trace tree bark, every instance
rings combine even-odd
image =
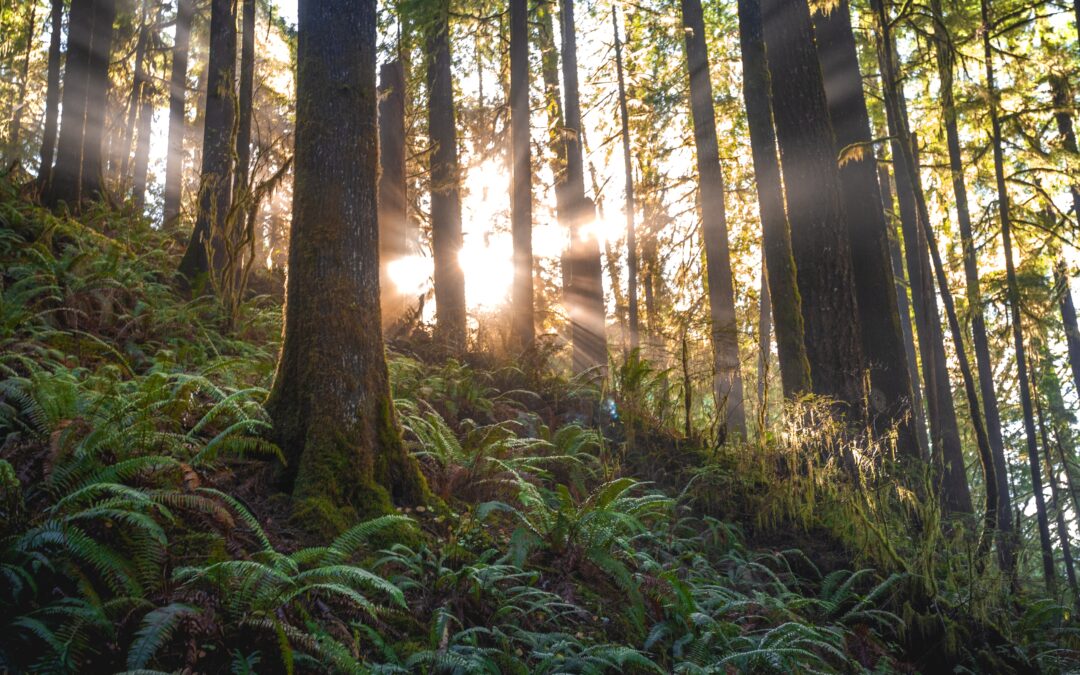
[[[510,0],[510,65],[511,183],[511,209],[514,277],[512,288],[512,314],[511,343],[516,350],[527,350],[533,347],[535,336],[534,317],[532,235],[532,169],[529,94],[530,83],[529,58],[528,0]]]
[[[378,189],[378,202],[381,304],[384,329],[393,325],[403,317],[407,299],[402,289],[397,289],[388,274],[388,265],[409,255],[407,211],[406,140],[405,106],[406,102],[404,61],[399,57],[381,67],[380,73],[378,115],[380,146],[380,171]]]
[[[891,275],[887,227],[883,211],[871,133],[848,2],[841,0],[829,13],[814,15],[818,51],[830,119],[835,136],[840,178],[840,195],[850,248],[863,351],[870,374],[869,410],[872,427],[877,438],[886,439],[895,434],[896,451],[903,457],[920,458],[922,454],[915,429],[912,386],[900,323],[894,280]]]
[[[595,235],[586,226],[595,220],[595,204],[585,197],[581,115],[578,82],[574,0],[561,0],[562,67],[564,87],[565,117],[566,168],[561,189],[565,190],[565,201],[571,240],[568,253],[568,285],[564,292],[568,300],[571,322],[572,359],[574,372],[580,373],[593,369],[603,370],[607,365],[606,316],[603,289],[603,270],[599,243]]]
[[[221,263],[224,232],[233,197],[234,126],[236,113],[234,105],[237,37],[236,26],[236,0],[211,0],[210,47],[204,121],[202,163],[196,220],[185,254],[179,266],[179,273],[191,284],[204,283],[213,263],[215,272]]]
[[[243,194],[249,201],[252,190],[250,173],[251,167],[251,154],[255,58],[255,35],[256,13],[255,0],[241,0],[241,49],[238,97],[236,149],[236,188],[239,194]]]
[[[962,245],[967,297],[979,383],[988,436],[994,460],[998,504],[997,513],[997,527],[1003,535],[1003,542],[1013,542],[1013,524],[1006,463],[998,403],[993,378],[993,365],[990,354],[980,286],[978,265],[968,203],[953,91],[953,46],[944,23],[941,0],[930,0],[934,29],[934,40],[939,79],[939,95],[945,128],[951,176]],[[1011,573],[1014,563],[1013,544],[1009,543],[998,550],[1003,569]]]
[[[1056,588],[1056,576],[1053,551],[1042,483],[1034,417],[1020,309],[1020,295],[1013,257],[1010,206],[1005,177],[1002,138],[990,36],[991,25],[989,0],[981,0],[980,7],[981,11],[986,80],[990,114],[998,209],[1006,267],[1007,293],[1020,391],[1021,402],[1033,490],[1035,498],[1045,580],[1048,589],[1052,594]]]
[[[177,0],[177,9],[170,82],[170,103],[169,126],[164,193],[163,226],[169,229],[175,227],[181,211],[184,157],[184,142],[186,123],[185,103],[187,86],[188,55],[191,29],[194,13],[194,0]]]
[[[628,325],[631,350],[638,349],[640,342],[639,312],[638,301],[638,257],[635,218],[636,213],[632,158],[630,148],[629,117],[623,64],[622,43],[619,34],[617,7],[613,6],[612,17],[616,61],[625,181],[625,207],[628,285]]]
[[[1033,393],[1041,441],[1043,446],[1045,466],[1051,494],[1050,508],[1054,511],[1056,519],[1056,528],[1063,558],[1067,582],[1073,594],[1074,600],[1080,602],[1080,592],[1078,588],[1073,556],[1069,540],[1070,536],[1065,519],[1063,498],[1059,495],[1059,489],[1051,456],[1050,441],[1046,421],[1039,398],[1039,392],[1037,388]]]
[[[38,177],[39,186],[47,186],[50,182],[57,138],[57,130],[59,114],[61,62],[62,58],[61,48],[63,28],[64,0],[52,0],[50,19],[50,44],[48,54],[46,107]]]
[[[906,259],[919,346],[931,433],[931,458],[936,471],[937,489],[946,512],[971,513],[973,509],[967,478],[944,346],[944,333],[933,287],[934,277],[931,265],[928,215],[920,206],[921,186],[907,128],[905,101],[899,91],[894,59],[895,48],[884,8],[879,0],[872,0],[872,9],[878,16],[878,53],[891,142],[892,158],[896,166],[895,176]],[[963,346],[962,340],[957,340],[957,347]]]
[[[745,406],[738,348],[738,331],[724,198],[723,172],[720,162],[702,6],[700,0],[682,0],[681,4],[690,86],[690,101],[694,130],[698,176],[698,189],[706,263],[714,363],[714,395],[722,429],[721,436],[746,437]]]
[[[153,99],[154,91],[148,84],[142,88],[142,97],[138,121],[138,135],[133,168],[132,201],[137,213],[142,214],[145,204],[145,196],[148,178],[149,159],[152,129],[152,121],[154,109]]]
[[[101,149],[109,84],[108,69],[110,60],[113,25],[116,11],[115,0],[73,0],[69,20],[68,54],[65,68],[61,123],[55,163],[49,187],[46,191],[46,202],[55,205],[63,201],[76,211],[84,200],[97,198],[101,194],[102,176]]]
[[[465,349],[466,335],[466,307],[464,274],[457,259],[462,246],[460,184],[449,31],[449,0],[440,0],[433,23],[429,27],[427,37],[427,83],[430,100],[428,113],[429,133],[433,147],[430,160],[432,237],[434,254],[434,288],[436,303],[436,331],[441,339],[451,350],[458,351]]]
[[[791,242],[791,234],[784,203],[770,98],[770,83],[765,51],[760,0],[739,0],[738,9],[743,75],[743,92],[748,122],[762,231],[762,243],[767,281],[761,287],[768,288],[775,323],[781,378],[785,397],[792,399],[812,390],[810,370],[805,347],[801,300]]]
[[[814,393],[833,398],[853,420],[860,418],[864,397],[863,376],[864,366],[850,249],[844,225],[834,136],[831,128],[821,71],[814,43],[810,14],[806,1],[763,0],[764,32],[771,83],[773,113],[781,160],[804,325],[804,337]]]
[[[418,467],[403,445],[392,402],[379,317],[376,90],[376,4],[374,0],[300,0],[298,14],[299,22],[294,205],[291,231],[283,345],[273,388],[267,403],[277,441],[288,459],[295,513],[316,530],[327,534],[343,530],[364,518],[392,511],[392,504],[417,504],[424,500],[426,488]]]

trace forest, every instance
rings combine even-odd
[[[1080,0],[0,0],[0,673],[1080,673],[1080,336],[1073,289],[1080,284]]]

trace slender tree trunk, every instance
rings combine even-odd
[[[1073,595],[1074,602],[1080,602],[1080,592],[1078,588],[1073,556],[1069,539],[1069,531],[1065,520],[1064,501],[1059,494],[1059,488],[1051,456],[1050,441],[1045,418],[1039,396],[1039,392],[1037,388],[1032,394],[1034,399],[1041,441],[1043,446],[1046,473],[1051,493],[1051,499],[1050,508],[1054,511],[1056,519],[1056,526],[1060,548],[1062,552],[1067,582]]]
[[[834,138],[829,120],[824,87],[815,45],[807,1],[763,0],[764,32],[771,82],[773,113],[781,160],[804,325],[805,342],[814,392],[831,398],[843,405],[852,421],[860,418],[864,397],[863,376],[864,366],[850,249],[844,225]]]
[[[194,0],[177,0],[177,9],[170,82],[170,97],[169,130],[166,163],[166,171],[164,195],[163,226],[170,229],[175,226],[181,212],[184,157],[184,142],[186,123],[185,103],[187,86],[187,70],[191,28],[194,12]]]
[[[904,258],[900,243],[900,238],[888,168],[879,162],[878,166],[880,190],[889,231],[889,247],[891,267],[896,291],[897,305],[910,379],[912,385],[915,426],[924,460],[929,456],[930,443],[926,428],[926,424],[913,331]]]
[[[395,287],[387,272],[389,264],[409,255],[408,244],[407,180],[406,171],[406,101],[404,61],[399,57],[382,66],[380,74],[378,116],[380,140],[380,166],[378,203],[381,300],[383,327],[389,327],[401,319],[405,309],[406,297],[402,290]]]
[[[532,172],[529,91],[530,86],[529,55],[528,0],[510,0],[510,94],[512,179],[511,199],[514,279],[512,289],[512,320],[511,341],[516,349],[532,349],[535,340],[533,282],[532,229]]]
[[[875,435],[884,439],[896,433],[896,449],[900,455],[912,458],[922,457],[914,424],[912,387],[890,264],[887,227],[883,212],[869,121],[848,2],[841,0],[829,13],[815,13],[814,22],[829,114],[836,139],[836,149],[840,164],[840,195],[850,246],[863,349],[870,375],[869,411]]]
[[[241,48],[238,99],[236,149],[236,188],[239,194],[243,194],[250,202],[252,187],[250,178],[255,58],[255,35],[256,13],[255,0],[241,0]]]
[[[9,142],[17,158],[21,158],[22,154],[19,147],[24,110],[26,103],[26,97],[29,81],[29,68],[34,41],[34,36],[36,31],[37,3],[33,2],[30,7],[30,13],[28,19],[25,38],[26,44],[20,69],[18,91],[18,100],[12,118],[10,126]]]
[[[326,533],[343,530],[366,517],[391,512],[395,504],[418,504],[427,491],[418,467],[403,445],[392,402],[379,317],[376,90],[376,4],[374,0],[301,0],[299,4],[299,38],[297,52],[297,119],[293,219],[290,242],[284,337],[276,378],[267,406],[274,423],[274,432],[293,469],[292,492],[296,514]]]
[[[899,91],[894,58],[895,49],[887,17],[880,0],[871,0],[878,23],[878,47],[891,143],[900,213],[922,365],[933,449],[932,460],[941,483],[938,489],[945,511],[971,514],[973,508],[965,470],[964,461],[944,346],[944,334],[933,287],[934,279],[930,258],[931,251],[928,213],[923,202],[918,170],[907,129],[905,101]],[[955,343],[959,351],[964,342],[959,338]],[[978,418],[978,405],[973,408],[973,418]],[[949,288],[942,287],[943,299]]]
[[[191,284],[204,279],[214,266],[215,272],[222,263],[226,220],[233,200],[233,175],[235,106],[236,34],[236,0],[211,0],[210,48],[205,109],[201,176],[196,221],[178,272]]]
[[[759,351],[757,381],[757,398],[759,414],[759,418],[763,423],[765,419],[768,385],[768,372],[771,353],[772,311],[771,295],[768,283],[768,276],[765,271],[767,263],[763,248],[762,253],[762,268],[760,290],[759,317],[759,332],[758,337]],[[763,424],[758,433],[764,433]]]
[[[1052,97],[1055,110],[1054,114],[1056,123],[1061,136],[1064,149],[1074,157],[1080,154],[1078,147],[1071,114],[1072,109],[1071,98],[1067,78],[1053,73],[1050,78]],[[1075,181],[1071,188],[1074,215],[1080,223],[1080,185]]]
[[[562,68],[564,85],[566,161],[563,188],[571,241],[568,254],[569,286],[564,290],[570,310],[574,373],[580,373],[592,369],[604,370],[607,363],[606,327],[606,312],[603,290],[603,271],[599,243],[593,233],[585,227],[595,219],[595,204],[585,196],[581,114],[579,98],[574,0],[561,0]]]
[[[625,181],[625,207],[628,283],[628,316],[630,343],[631,349],[638,349],[640,340],[638,293],[638,262],[637,239],[635,223],[635,197],[632,162],[630,147],[629,118],[623,64],[622,45],[619,35],[617,7],[613,6],[612,17],[618,86]]]
[[[430,160],[432,237],[434,254],[434,283],[437,329],[440,338],[452,351],[464,350],[466,340],[466,307],[464,274],[457,260],[462,244],[460,184],[449,31],[449,6],[447,0],[441,0],[435,18],[427,33],[427,83],[430,100],[428,113],[429,133],[433,147]]]
[[[714,363],[714,393],[723,431],[720,437],[731,436],[746,437],[745,408],[738,345],[738,331],[724,198],[723,174],[720,162],[702,6],[700,0],[681,0],[690,87],[691,111],[693,120],[699,184],[699,195],[710,307]]]
[[[1022,410],[1032,482],[1036,504],[1045,579],[1048,588],[1052,594],[1056,586],[1056,575],[1047,513],[1043,491],[1033,410],[1020,308],[1020,296],[1013,258],[1010,208],[1005,177],[1001,130],[996,89],[994,78],[993,54],[989,32],[992,27],[988,0],[980,2],[987,89],[992,132],[992,140],[997,192],[997,199],[1006,269],[1008,303],[1012,328]]]
[[[749,127],[755,179],[762,230],[762,243],[767,281],[761,287],[768,288],[775,322],[781,377],[785,396],[790,399],[812,390],[809,364],[807,360],[801,304],[795,264],[792,251],[791,234],[784,203],[770,98],[770,83],[765,51],[760,0],[738,0],[741,51],[743,66],[743,92]]]
[[[132,143],[136,136],[136,130],[144,96],[144,89],[147,84],[146,63],[151,30],[149,10],[149,3],[143,3],[141,21],[134,59],[133,84],[129,96],[126,119],[119,150],[120,156],[120,163],[118,172],[116,165],[116,150],[111,143],[108,160],[109,164],[109,173],[117,178],[120,185],[126,188],[132,156]]]
[[[966,284],[966,290],[979,383],[988,436],[993,455],[997,485],[997,526],[1007,543],[1013,541],[1013,528],[1007,470],[998,404],[993,377],[993,365],[989,350],[979,278],[979,272],[968,203],[953,91],[953,47],[945,25],[940,0],[930,0],[934,29],[934,39],[939,80],[939,95],[945,128],[951,175],[962,245]],[[1014,563],[1014,551],[1011,543],[999,549],[1003,570],[1012,571]]]
[[[153,100],[154,92],[151,86],[147,85],[143,87],[138,120],[138,134],[133,171],[133,178],[132,199],[136,212],[141,214],[144,208],[148,177],[148,172],[154,107]]]
[[[1077,323],[1077,317],[1069,280],[1063,263],[1059,261],[1055,267],[1056,285],[1060,287],[1061,295],[1059,301],[1059,306],[1067,344],[1068,359],[1075,389],[1080,393],[1080,328]]]
[[[48,54],[47,77],[47,88],[44,125],[38,177],[38,184],[45,187],[49,184],[52,173],[52,168],[56,146],[60,96],[61,49],[63,26],[64,0],[52,0],[50,19],[50,44]]]

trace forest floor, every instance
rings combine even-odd
[[[489,354],[443,359],[422,331],[390,345],[389,364],[399,418],[434,496],[431,504],[356,525],[332,541],[320,541],[297,525],[276,486],[281,452],[266,440],[270,424],[261,406],[273,375],[281,322],[280,298],[261,294],[244,304],[231,332],[214,298],[185,298],[173,283],[181,243],[132,216],[101,209],[74,220],[38,209],[0,183],[0,645],[0,672],[529,672],[1061,672],[1080,666],[1080,640],[1069,610],[1029,589],[1010,595],[994,574],[972,572],[970,530],[963,522],[942,526],[935,510],[879,474],[881,462],[864,461],[858,486],[826,459],[841,437],[812,407],[791,411],[771,437],[711,449],[668,428],[664,372],[634,357],[614,364],[606,386],[568,377],[546,365],[526,369]]]

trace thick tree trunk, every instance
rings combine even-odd
[[[46,201],[53,205],[63,202],[76,209],[85,201],[100,196],[102,184],[101,148],[109,84],[108,69],[110,60],[113,24],[116,11],[115,0],[73,0],[69,20],[68,54],[65,69],[61,124],[56,159],[49,188],[46,192]]]
[[[878,47],[893,160],[896,166],[895,176],[902,232],[920,353],[930,426],[932,451],[931,455],[940,483],[938,489],[944,507],[948,512],[970,513],[973,509],[965,471],[963,455],[944,346],[944,333],[933,286],[934,278],[929,254],[928,219],[919,205],[921,187],[907,129],[905,101],[899,92],[893,56],[895,50],[889,30],[880,28],[888,25],[880,0],[871,0],[879,21]]]
[[[815,48],[810,15],[806,1],[764,0],[762,7],[772,95],[773,112],[781,160],[804,325],[805,344],[814,392],[831,398],[842,404],[853,421],[860,418],[864,399],[863,374],[864,366],[850,249],[844,224],[834,137],[830,124],[820,66]]]
[[[581,114],[578,84],[576,34],[573,0],[561,0],[560,18],[563,54],[562,67],[564,88],[565,120],[566,168],[561,189],[565,190],[566,220],[569,224],[570,244],[567,258],[569,285],[563,290],[569,305],[574,372],[579,373],[592,369],[603,370],[607,365],[606,312],[603,290],[603,270],[599,243],[594,234],[586,226],[595,220],[595,204],[585,197]]]
[[[631,349],[638,349],[640,341],[640,335],[638,297],[638,262],[637,239],[635,220],[635,196],[632,157],[630,147],[629,118],[623,64],[622,43],[619,36],[617,7],[612,8],[612,19],[616,61],[625,181],[625,207],[628,285],[628,325]]]
[[[905,350],[888,248],[888,231],[883,211],[869,120],[847,0],[841,0],[829,13],[815,13],[814,22],[826,97],[840,164],[840,194],[851,254],[863,349],[870,375],[869,414],[875,435],[882,440],[896,434],[896,450],[902,457],[917,458],[922,456],[914,423],[912,386]]]
[[[528,0],[510,0],[510,93],[511,139],[511,197],[513,253],[513,266],[511,343],[516,350],[532,349],[535,337],[533,295],[532,216],[532,172],[529,91],[530,86],[529,55]]]
[[[184,142],[186,123],[185,103],[187,86],[187,71],[191,29],[194,12],[194,0],[177,0],[177,9],[170,82],[170,97],[169,127],[164,194],[163,227],[170,228],[175,226],[181,211],[184,157]]]
[[[267,403],[277,441],[289,460],[295,512],[324,535],[345,529],[366,517],[393,511],[393,504],[416,504],[423,500],[427,489],[415,461],[404,449],[391,398],[379,316],[376,91],[375,85],[376,7],[375,0],[300,0],[299,11],[294,207],[291,231],[283,345],[272,392]]]
[[[235,120],[236,22],[236,0],[211,0],[210,48],[204,120],[202,163],[196,220],[185,254],[179,266],[179,272],[188,282],[193,284],[205,279],[213,264],[215,271],[222,263],[226,220],[232,204],[234,143],[233,128]]]
[[[989,350],[979,278],[979,272],[965,184],[963,160],[959,137],[953,91],[953,63],[952,46],[944,24],[941,0],[931,0],[930,5],[934,20],[934,36],[939,79],[939,96],[945,126],[951,176],[963,252],[967,297],[979,383],[988,436],[993,456],[997,486],[997,527],[1003,535],[1002,542],[1009,542],[1000,548],[999,553],[1003,569],[1011,572],[1014,564],[1012,512],[998,402],[993,380],[993,365]]]
[[[988,0],[982,0],[980,4],[986,76],[986,87],[988,95],[997,193],[998,212],[1001,224],[1002,242],[1006,268],[1007,292],[1024,424],[1033,490],[1035,498],[1045,580],[1048,589],[1052,594],[1056,586],[1056,574],[1046,506],[1043,491],[1034,417],[1020,309],[1020,295],[1013,257],[1010,207],[1004,170],[1001,128],[994,75],[993,56],[989,32],[992,27]]]
[[[428,113],[429,133],[433,147],[430,162],[432,238],[434,256],[434,289],[436,304],[436,331],[446,346],[455,351],[464,350],[466,340],[466,307],[464,275],[457,258],[462,246],[460,184],[449,31],[449,6],[447,0],[441,0],[427,35],[427,83],[430,100]]]
[[[724,198],[723,174],[720,162],[702,6],[700,0],[682,0],[681,4],[690,84],[690,100],[695,140],[698,176],[698,190],[701,213],[711,320],[714,364],[714,393],[724,435],[746,437],[745,408],[738,345],[738,331]]]
[[[383,329],[393,325],[402,318],[408,299],[403,291],[395,286],[388,274],[388,265],[409,255],[407,211],[406,138],[405,106],[406,102],[404,60],[398,58],[381,66],[380,74],[378,111],[380,146],[380,172],[378,188],[378,204],[380,259],[380,280]]]
[[[52,173],[52,168],[56,146],[60,96],[61,50],[63,26],[64,0],[52,0],[50,19],[50,44],[48,54],[45,117],[38,175],[38,184],[44,187],[49,184]]]
[[[743,66],[743,93],[747,114],[762,231],[762,244],[768,281],[761,286],[769,291],[775,324],[781,376],[785,396],[790,399],[812,390],[809,364],[806,356],[801,301],[791,243],[791,234],[784,203],[772,116],[768,67],[766,59],[760,0],[738,0],[741,51]]]

